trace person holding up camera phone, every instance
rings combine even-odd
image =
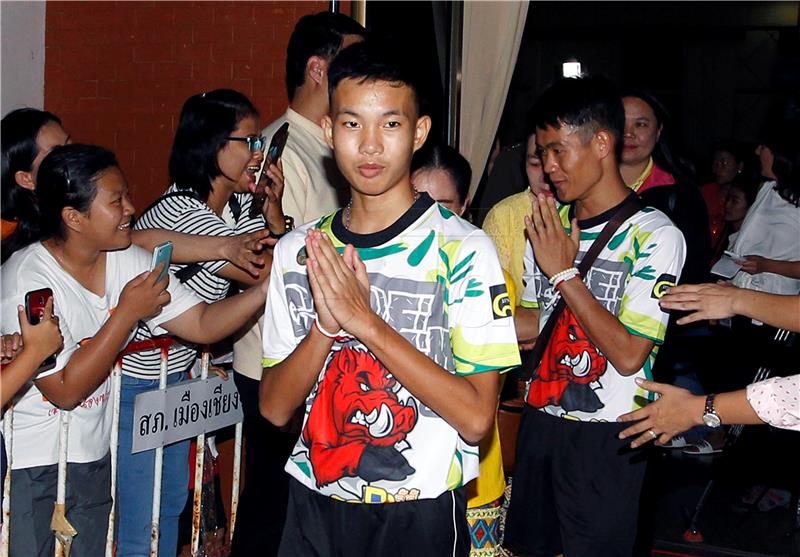
[[[3,407],[10,402],[12,398],[34,375],[40,371],[43,362],[60,349],[63,343],[63,338],[60,331],[58,317],[53,314],[53,299],[51,295],[44,306],[43,317],[36,323],[30,322],[22,305],[18,306],[18,316],[21,332],[2,336],[2,373],[0,373],[0,396]]]

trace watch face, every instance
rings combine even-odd
[[[703,421],[706,426],[712,428],[716,428],[721,425],[721,421],[718,415],[711,413],[707,413],[703,415]]]

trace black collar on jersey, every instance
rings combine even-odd
[[[621,206],[625,204],[628,198],[632,197],[636,197],[636,193],[631,190],[622,202],[595,216],[587,219],[578,221],[578,227],[582,230],[586,230],[594,227],[609,221],[620,208]],[[575,205],[571,204],[569,209],[568,216],[570,224],[574,217]]]
[[[352,232],[346,229],[343,223],[343,208],[334,215],[331,225],[331,229],[336,238],[345,244],[351,244],[357,248],[370,248],[379,246],[389,241],[405,230],[435,203],[426,192],[420,192],[418,198],[407,211],[388,227],[378,232],[367,234],[360,234]]]

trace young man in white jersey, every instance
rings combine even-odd
[[[493,424],[498,390],[498,373],[519,362],[506,287],[493,245],[485,234],[411,187],[410,157],[426,140],[431,118],[419,115],[419,99],[408,72],[381,47],[365,42],[343,49],[330,67],[331,114],[322,123],[340,169],[350,184],[351,200],[346,207],[290,233],[277,244],[273,262],[277,284],[271,287],[265,312],[264,363],[260,394],[261,412],[276,425],[285,424],[302,404],[305,408],[304,428],[285,470],[291,475],[290,500],[279,555],[466,555],[469,550],[464,485],[478,473],[478,443]]]
[[[541,194],[535,198],[526,226],[531,242],[526,249],[526,286],[517,316],[520,338],[529,338],[544,328],[560,298],[566,304],[552,331],[539,364],[528,385],[518,440],[512,496],[506,524],[505,545],[517,554],[539,556],[630,556],[635,536],[639,499],[645,464],[643,455],[631,450],[617,437],[623,426],[615,422],[619,416],[641,406],[648,395],[637,386],[635,378],[649,378],[658,346],[663,342],[668,316],[657,304],[669,285],[675,285],[685,260],[685,244],[681,233],[663,213],[651,208],[641,208],[625,219],[611,236],[583,278],[575,269],[615,213],[635,203],[618,170],[624,123],[624,109],[616,88],[604,78],[587,77],[560,80],[544,93],[534,108],[537,142],[544,168],[555,188],[558,201]]]
[[[296,24],[288,43],[286,53],[286,85],[289,104],[282,115],[263,129],[262,134],[268,142],[284,123],[289,123],[289,133],[281,158],[285,184],[281,205],[285,215],[298,225],[328,214],[341,206],[340,199],[347,186],[336,166],[331,149],[324,139],[321,120],[329,111],[327,83],[328,68],[336,53],[348,45],[362,39],[367,31],[352,18],[340,13],[320,12],[302,17]],[[250,476],[242,492],[232,548],[232,557],[247,557],[257,553],[263,557],[270,557],[276,554],[285,515],[288,492],[288,480],[282,471],[297,436],[295,427],[276,428],[261,416],[258,409],[258,391],[261,371],[263,316],[258,315],[236,336],[234,344],[234,378],[242,400],[244,415],[244,435],[248,448],[245,455],[245,468],[264,472]],[[265,499],[272,501],[267,507],[262,504]]]

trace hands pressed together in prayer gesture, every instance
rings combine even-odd
[[[306,246],[308,257],[306,264],[319,325],[326,331],[333,333],[342,330],[362,340],[367,336],[372,318],[377,316],[370,307],[368,278],[366,267],[353,246],[348,244],[340,255],[326,234],[318,230],[310,230],[306,238]]]
[[[554,198],[543,194],[533,197],[531,217],[525,217],[526,231],[531,242],[536,263],[546,277],[550,278],[555,274],[574,266],[575,259],[579,246],[580,230],[577,223],[577,219],[573,219],[569,236],[562,223],[556,207]]]

